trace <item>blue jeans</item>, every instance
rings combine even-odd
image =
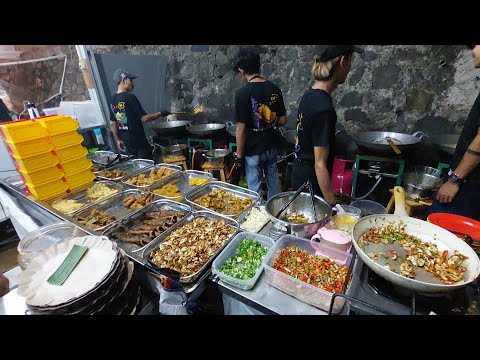
[[[451,203],[445,204],[441,203],[436,200],[436,192],[434,195],[435,200],[434,201],[427,211],[427,215],[434,213],[450,213],[467,217],[480,221],[480,183],[469,182],[462,184],[459,191]]]
[[[258,193],[261,195],[261,183],[263,176],[263,171],[265,171],[266,180],[268,191],[268,199],[279,192],[278,178],[277,157],[278,153],[276,149],[272,149],[258,155],[249,156],[245,156],[246,164],[246,178],[249,189]]]

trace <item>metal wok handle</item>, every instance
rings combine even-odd
[[[423,140],[423,138],[429,138],[429,136],[423,132],[421,131],[417,131],[413,133],[412,136],[419,138],[421,140]]]
[[[227,127],[230,126],[234,126],[235,124],[230,121],[226,121],[225,123]]]

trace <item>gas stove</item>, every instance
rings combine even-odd
[[[353,276],[351,284],[346,294],[348,299],[343,312],[349,315],[434,315],[480,315],[480,285],[477,280],[453,292],[434,294],[423,294],[395,285],[381,277],[374,272],[357,257],[357,262],[353,271]]]

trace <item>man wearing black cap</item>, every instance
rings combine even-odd
[[[436,198],[433,204],[429,209],[429,213],[441,212],[457,214],[478,220],[480,220],[480,114],[480,95],[479,93],[465,122],[462,132],[460,136],[450,165],[449,177],[448,181],[444,183],[437,193]],[[474,67],[480,70],[480,45],[468,45],[472,52]]]
[[[349,72],[354,52],[361,53],[363,49],[353,45],[323,45],[315,47],[314,56],[314,63],[312,67],[312,74],[314,78],[314,84],[303,96],[300,102],[297,119],[297,133],[295,151],[296,159],[293,164],[292,177],[292,185],[294,189],[300,188],[307,180],[311,181],[315,193],[322,196],[329,203],[333,205],[335,201],[335,196],[332,189],[330,177],[333,166],[335,137],[335,128],[337,117],[331,95],[338,85],[344,83]]]
[[[118,85],[117,93],[112,96],[112,101],[110,107],[110,112],[111,128],[118,147],[123,151],[127,150],[127,152],[138,158],[142,158],[151,159],[153,150],[145,135],[143,124],[147,122],[152,121],[162,116],[164,117],[170,114],[168,111],[164,111],[148,114],[144,110],[138,99],[132,92],[134,88],[133,80],[139,76],[131,73],[124,69],[118,69],[114,72],[113,79]]]

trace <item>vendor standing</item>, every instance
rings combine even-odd
[[[137,97],[131,92],[135,89],[133,80],[139,76],[120,68],[113,73],[113,79],[118,86],[117,91],[112,97],[110,108],[110,112],[111,128],[116,142],[121,151],[125,151],[137,158],[152,159],[153,148],[149,143],[144,132],[143,123],[155,120],[160,117],[165,117],[171,114],[167,111],[163,111],[150,114],[146,113]]]
[[[449,177],[448,181],[444,183],[437,193],[436,198],[433,204],[429,209],[429,213],[434,213],[438,212],[451,213],[464,216],[478,220],[480,220],[480,114],[480,95],[479,93],[465,122],[462,132],[460,136],[450,165]],[[473,60],[475,68],[480,68],[480,45],[470,45],[469,47],[472,51]]]
[[[299,189],[307,180],[311,181],[315,194],[322,196],[329,203],[333,205],[335,201],[335,196],[331,184],[330,176],[333,166],[335,135],[335,128],[337,117],[331,95],[338,85],[344,83],[350,70],[354,52],[362,53],[363,49],[353,45],[322,45],[315,48],[314,61],[312,72],[314,83],[311,89],[307,90],[300,101],[297,119],[297,133],[295,151],[295,160],[292,167],[292,185],[295,190]]]

